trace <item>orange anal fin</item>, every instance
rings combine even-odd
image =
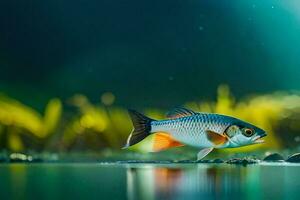
[[[228,140],[226,136],[222,135],[212,131],[208,130],[206,132],[207,136],[207,139],[215,145],[221,145],[227,142],[227,140]]]
[[[170,148],[184,146],[183,144],[179,142],[172,138],[172,136],[166,133],[157,133],[154,135],[153,148],[152,147],[153,152],[155,152],[162,151]]]

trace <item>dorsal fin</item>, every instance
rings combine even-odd
[[[182,117],[191,116],[196,114],[197,113],[193,111],[185,108],[176,108],[172,110],[167,113],[167,117],[170,118],[178,118]]]
[[[177,141],[173,138],[167,133],[156,133],[154,136],[154,138],[152,150],[154,152],[162,151],[171,148],[176,147],[183,146],[183,144]]]

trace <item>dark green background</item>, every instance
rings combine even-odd
[[[50,97],[56,96],[65,99],[76,93],[83,93],[93,101],[98,101],[103,92],[110,91],[116,95],[116,104],[128,107],[172,107],[191,100],[214,99],[217,85],[225,83],[230,86],[237,98],[253,93],[261,93],[279,90],[299,89],[300,43],[300,7],[298,1],[257,0],[237,1],[201,0],[153,0],[149,1],[133,0],[47,0],[41,1],[1,0],[0,6],[0,91],[1,91],[37,108],[42,107]]]

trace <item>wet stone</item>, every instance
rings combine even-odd
[[[228,164],[244,165],[245,166],[249,164],[255,164],[259,162],[259,160],[248,158],[235,158],[231,159],[225,162]]]
[[[32,161],[32,157],[30,156],[24,155],[26,154],[16,153],[12,153],[11,155],[10,153],[9,160],[11,162],[28,162]]]
[[[20,162],[38,163],[45,161],[40,157],[38,156],[33,156],[20,153],[12,153],[11,155],[10,153],[8,160],[7,158],[7,162],[17,163]]]
[[[284,157],[281,155],[277,153],[272,153],[274,154],[271,154],[265,157],[263,160],[269,162],[280,162],[284,161]]]
[[[197,161],[189,160],[177,160],[179,161],[174,161],[174,163],[194,163]]]
[[[292,155],[286,160],[287,162],[300,163],[300,153],[297,153]]]
[[[213,163],[222,163],[225,162],[221,159],[215,159],[214,158]]]
[[[211,160],[197,160],[196,163],[211,163]]]
[[[115,163],[122,164],[140,164],[138,163],[145,164],[170,164],[173,162],[169,161],[157,161],[151,160],[149,161],[145,160],[147,161],[139,160],[130,160],[126,161],[118,161]]]
[[[196,163],[221,163],[225,162],[221,159],[213,159],[211,160],[200,160],[194,162]]]

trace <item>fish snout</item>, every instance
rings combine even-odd
[[[258,132],[256,137],[253,138],[253,142],[257,144],[262,143],[264,143],[264,139],[261,139],[266,136],[267,136],[267,133],[263,130],[262,130]]]

